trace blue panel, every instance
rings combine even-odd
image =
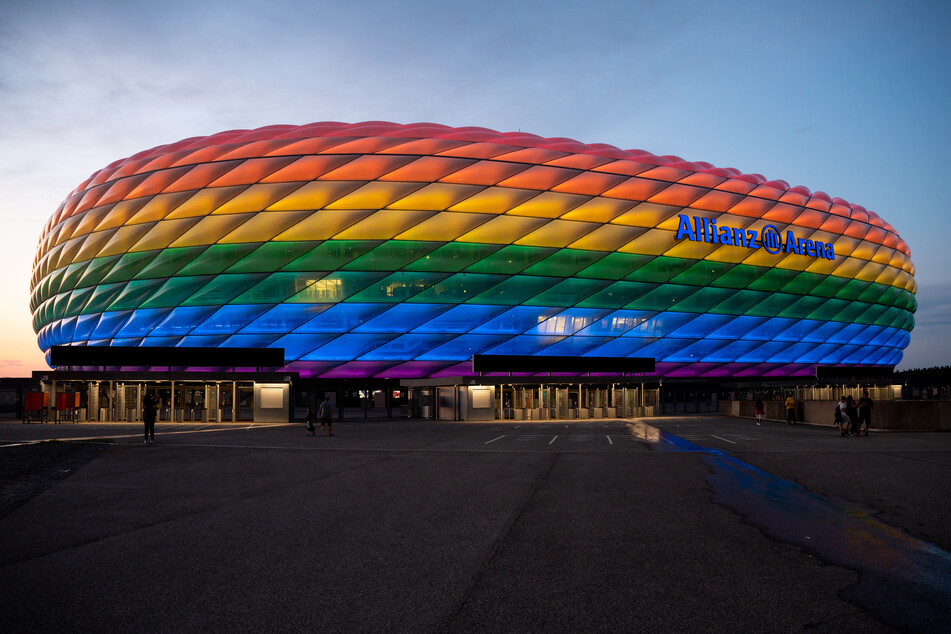
[[[398,304],[354,329],[354,332],[379,333],[405,333],[419,325],[428,321],[448,309],[452,305],[446,304]]]
[[[76,326],[77,319],[75,316],[64,319],[62,323],[62,336],[66,344],[73,340],[73,336]]]
[[[890,333],[886,333],[886,330],[884,326],[879,326],[871,325],[864,331],[863,335],[866,339],[866,343],[877,346],[881,346],[888,337]]]
[[[656,312],[627,310],[617,310],[578,332],[579,335],[592,336],[619,336],[656,315]]]
[[[722,348],[727,345],[727,341],[715,339],[699,340],[695,343],[682,349],[668,357],[667,360],[673,362],[698,362],[703,360],[712,354],[717,350]]]
[[[302,357],[338,336],[332,333],[318,334],[309,333],[307,334],[288,334],[273,342],[269,347],[278,348],[284,348],[285,351],[284,356],[287,363],[298,360]]]
[[[62,335],[62,324],[61,319],[50,326],[48,336],[50,345],[59,345],[63,342]]]
[[[840,322],[825,322],[818,326],[811,332],[804,335],[801,341],[806,341],[820,343],[824,343],[828,341],[830,337],[844,328],[847,324]]]
[[[108,341],[110,346],[119,346],[136,347],[140,345],[142,341],[141,336],[136,338],[114,338]]]
[[[861,335],[862,331],[866,329],[868,325],[860,324],[849,324],[828,338],[828,343],[850,344],[855,342],[857,337]]]
[[[895,333],[888,339],[887,346],[890,347],[905,349],[910,342],[910,334],[908,331],[889,328],[888,330],[895,330]]]
[[[539,356],[579,356],[595,348],[596,348],[613,339],[608,337],[588,337],[575,335],[567,337],[540,352]]]
[[[703,362],[712,362],[731,363],[736,361],[757,348],[764,344],[763,342],[750,340],[739,340],[731,343],[702,359]]]
[[[763,324],[742,338],[745,339],[767,341],[774,341],[780,336],[783,331],[787,330],[794,325],[796,320],[792,319],[774,317],[770,319]]]
[[[476,333],[520,334],[536,326],[555,314],[561,312],[562,308],[554,308],[517,306],[503,313],[472,330]],[[504,353],[508,355],[517,353]]]
[[[193,330],[191,334],[202,335],[227,335],[234,334],[271,308],[269,304],[236,304],[222,306]]]
[[[791,344],[787,342],[784,342],[786,347],[782,350],[774,354],[769,362],[780,363],[795,363],[801,357],[818,346],[814,343],[795,343]]]
[[[715,338],[734,340],[743,337],[757,328],[769,319],[765,317],[747,316],[739,316],[709,334],[710,337]]]
[[[198,336],[188,336],[182,337],[180,341],[175,345],[178,347],[216,347],[222,344],[227,339],[227,335],[202,335]]]
[[[461,304],[454,306],[448,311],[414,329],[418,332],[433,332],[462,333],[467,332],[491,318],[507,310],[508,306],[498,305]]]
[[[155,337],[144,337],[141,344],[142,347],[174,347],[183,338],[175,336]]]
[[[797,321],[789,328],[778,336],[776,340],[798,342],[809,341],[808,335],[826,322],[808,319],[804,319]]]
[[[296,333],[335,333],[346,332],[362,324],[391,306],[387,304],[372,304],[347,303],[334,305],[318,315],[295,330]]]
[[[459,336],[445,344],[418,356],[418,360],[449,361],[460,361],[469,360],[475,354],[480,354],[510,338],[510,335],[483,335],[468,334]]]
[[[646,337],[661,337],[666,336],[699,316],[695,313],[662,312],[625,333],[623,336]]]
[[[855,365],[868,363],[867,359],[876,353],[877,349],[869,346],[860,346],[844,359],[844,363],[849,364],[853,364]]]
[[[126,311],[104,312],[101,317],[99,323],[90,337],[94,339],[111,339],[128,319],[132,312],[132,310]]]
[[[256,319],[241,330],[242,334],[289,333],[317,315],[331,308],[333,304],[279,304]]]
[[[171,310],[171,308],[145,309],[140,308],[133,311],[132,316],[121,329],[117,335],[119,337],[140,337],[148,335],[154,327],[164,319]]]
[[[185,335],[210,316],[216,310],[216,306],[179,307],[173,309],[169,315],[150,333],[154,336],[173,335]]]
[[[302,361],[347,361],[355,359],[394,338],[394,335],[380,334],[345,334],[301,358]]]
[[[521,335],[512,338],[505,342],[487,351],[487,354],[512,355],[530,355],[538,353],[543,349],[563,339],[563,337],[551,336],[537,336]]]
[[[757,348],[737,359],[740,362],[757,362],[761,363],[766,362],[773,362],[773,358],[784,350],[790,345],[786,342],[776,342],[768,341],[763,343]]]
[[[272,342],[278,338],[274,333],[266,334],[244,335],[240,334],[233,335],[226,339],[221,345],[221,347],[268,347]]]
[[[826,353],[822,345],[812,342],[803,342],[796,345],[798,355],[793,360],[794,363],[812,363],[816,364],[821,363],[823,358]]]
[[[643,357],[652,357],[659,362],[667,362],[671,356],[695,342],[695,340],[687,339],[661,339],[639,350],[636,356]]]
[[[839,346],[832,344],[818,344],[812,351],[803,357],[804,358],[815,359],[814,363],[823,364],[830,364],[834,363],[832,355],[835,354]],[[813,361],[802,361],[806,363]]]
[[[608,309],[568,308],[527,331],[526,334],[550,335],[570,335],[597,322],[612,311]]]
[[[78,315],[72,341],[77,342],[88,340],[99,319],[99,314]]]
[[[641,356],[637,352],[648,345],[656,341],[656,338],[619,337],[587,352],[584,356],[624,357],[633,356]]]
[[[372,350],[359,358],[361,360],[386,360],[390,361],[405,360],[410,360],[430,349],[448,341],[454,336],[451,334],[406,334]]]
[[[676,338],[702,338],[708,335],[715,330],[734,320],[735,316],[729,315],[701,314],[700,316],[672,332],[669,336]]]

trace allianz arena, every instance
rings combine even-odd
[[[860,206],[797,186],[700,162],[560,138],[423,124],[331,122],[223,132],[150,149],[102,168],[74,190],[50,218],[39,240],[31,283],[33,324],[43,351],[55,346],[112,346],[284,348],[285,369],[311,378],[422,378],[472,375],[472,355],[653,358],[657,375],[668,377],[789,377],[814,375],[817,366],[892,367],[900,361],[914,323],[916,280],[908,246],[885,220]]]

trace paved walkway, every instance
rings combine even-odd
[[[951,434],[881,434],[845,440],[829,429],[711,416],[681,416],[629,421],[519,423],[349,422],[334,425],[334,437],[305,437],[303,425],[157,425],[157,445],[142,446],[139,426],[118,424],[36,425],[0,422],[0,445],[50,438],[112,438],[107,452],[0,520],[0,627],[7,631],[167,631],[171,630],[440,632],[553,631],[799,631],[854,632],[942,630],[951,616],[944,556],[951,545],[951,514],[947,502],[951,479]],[[907,579],[908,568],[926,572],[930,585]]]

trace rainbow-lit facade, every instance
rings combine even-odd
[[[148,150],[100,169],[68,196],[43,230],[34,263],[31,308],[40,347],[75,345],[283,347],[288,369],[313,377],[439,377],[471,374],[472,354],[655,357],[659,375],[700,377],[808,375],[820,365],[892,366],[899,363],[914,323],[916,285],[909,249],[891,226],[874,213],[826,194],[707,164],[603,145],[483,129],[370,122],[357,124],[321,123],[224,132]]]

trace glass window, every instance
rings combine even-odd
[[[787,270],[775,268],[768,268],[763,274],[754,281],[750,283],[749,288],[753,290],[757,290],[769,292],[776,291],[786,285],[799,275],[798,271]]]
[[[782,317],[799,318],[809,317],[816,318],[835,315],[834,311],[830,312],[830,303],[836,301],[833,299],[829,299],[821,297],[802,296],[778,314]]]
[[[269,275],[258,283],[233,299],[230,303],[261,303],[274,304],[279,303],[305,290],[317,281],[313,273],[295,272],[277,272]]]
[[[656,314],[652,312],[617,310],[587,327],[579,331],[578,334],[589,336],[619,336],[647,320]]]
[[[390,360],[395,361],[410,360],[430,349],[446,342],[454,337],[450,334],[443,334],[430,333],[426,334],[404,334],[362,355],[359,360]]]
[[[701,290],[699,287],[669,284],[665,284],[657,287],[643,296],[632,301],[623,307],[630,309],[639,310],[668,310],[677,304],[686,300],[692,295]]]
[[[148,335],[154,327],[164,319],[170,311],[170,308],[163,308],[159,309],[138,309],[133,311],[131,316],[118,333],[116,337],[142,337]]]
[[[355,359],[386,343],[397,336],[392,334],[365,333],[361,334],[352,333],[342,335],[311,352],[303,356],[300,360],[307,361],[346,361]]]
[[[746,288],[762,275],[770,269],[764,267],[741,264],[738,264],[722,275],[717,281],[717,285],[721,287],[734,288],[741,289]]]
[[[97,286],[93,291],[88,301],[82,310],[83,314],[99,313],[104,311],[109,304],[118,296],[125,287],[125,283],[117,283]]]
[[[589,351],[602,345],[612,339],[609,337],[590,337],[574,335],[566,337],[541,351],[539,354],[543,356],[580,356]]]
[[[178,347],[218,347],[227,339],[227,335],[190,335],[181,338],[175,345]]]
[[[88,314],[77,316],[75,328],[72,339],[75,342],[80,342],[88,340],[99,320],[100,313]]]
[[[712,307],[711,312],[721,313],[733,315],[742,315],[763,301],[768,297],[767,293],[761,291],[741,290],[735,290],[724,300]]]
[[[146,308],[172,307],[178,305],[204,285],[211,281],[213,276],[202,276],[174,277],[165,281],[161,287],[142,303],[141,307]]]
[[[532,328],[524,334],[557,335],[571,335],[596,322],[606,315],[610,311],[602,310],[571,308],[563,311]]]
[[[579,307],[603,308],[618,308],[630,304],[655,289],[658,285],[640,282],[617,281],[577,303]]]
[[[502,355],[531,355],[539,353],[544,349],[563,339],[563,337],[557,336],[546,336],[518,335],[488,350],[485,354]]]
[[[692,344],[669,355],[665,360],[671,362],[684,362],[689,363],[700,362],[704,360],[716,351],[728,344],[726,340],[719,340],[711,339],[696,341]]]
[[[333,271],[374,248],[381,243],[380,241],[344,240],[329,240],[318,245],[292,262],[286,265],[284,269],[290,271]]]
[[[589,351],[585,356],[624,357],[632,356],[639,357],[638,351],[658,340],[655,338],[633,337],[619,337],[609,341],[602,345]]]
[[[526,274],[547,276],[566,277],[572,276],[579,271],[592,265],[608,255],[606,252],[592,251],[573,249],[561,249],[526,270]]]
[[[224,341],[221,345],[223,347],[242,348],[247,347],[267,347],[278,338],[276,334],[237,334],[231,336]]]
[[[696,342],[696,340],[688,339],[674,339],[662,338],[637,351],[637,356],[642,357],[651,357],[660,362],[669,362],[676,353],[690,345]]]
[[[682,301],[675,304],[669,308],[675,311],[704,313],[712,307],[730,299],[735,295],[736,291],[729,289],[710,287],[705,287],[698,290]]]
[[[747,334],[743,336],[744,339],[768,341],[774,340],[796,323],[795,319],[781,318],[776,318],[768,319],[764,323]]]
[[[697,260],[662,256],[658,256],[628,274],[625,279],[632,281],[663,283],[668,281],[689,268],[695,264]]]
[[[336,335],[328,333],[323,334],[309,333],[307,334],[288,334],[271,343],[269,347],[278,348],[284,348],[284,357],[286,363],[296,361],[336,337]]]
[[[286,301],[290,303],[334,303],[343,301],[353,296],[361,290],[378,281],[385,276],[386,272],[349,272],[337,271],[325,276],[321,273],[313,273],[316,281]]]
[[[70,264],[64,271],[64,272],[60,289],[64,291],[71,290],[76,287],[90,262],[90,261],[81,262]]]
[[[734,264],[704,260],[694,264],[671,279],[671,283],[705,286],[716,283],[719,279],[733,268]]]
[[[662,312],[643,322],[634,328],[626,332],[623,336],[638,337],[664,337],[681,328],[692,321],[698,318],[696,314],[684,313]]]
[[[822,280],[822,276],[818,274],[803,272],[798,274],[795,278],[784,286],[781,290],[787,293],[805,295],[810,293]]]
[[[734,320],[734,317],[729,315],[701,314],[681,327],[674,330],[669,336],[677,338],[701,338],[706,337],[715,330]]]
[[[533,296],[555,283],[557,278],[540,277],[520,275],[509,278],[497,285],[481,293],[469,301],[474,303],[503,304],[518,305],[523,303],[526,298]]]
[[[215,306],[203,306],[199,307],[180,307],[174,308],[164,320],[152,330],[152,336],[170,336],[175,335],[182,336],[187,334],[199,324],[206,320],[215,310]]]
[[[110,303],[109,310],[118,310],[135,309],[148,297],[164,283],[164,280],[134,280],[127,283],[124,289],[118,297]]]
[[[128,319],[132,311],[119,311],[117,312],[104,312],[101,317],[91,336],[92,339],[111,339]]]
[[[764,344],[762,341],[741,340],[729,343],[723,347],[710,352],[702,361],[709,362],[730,363],[735,361]]]

